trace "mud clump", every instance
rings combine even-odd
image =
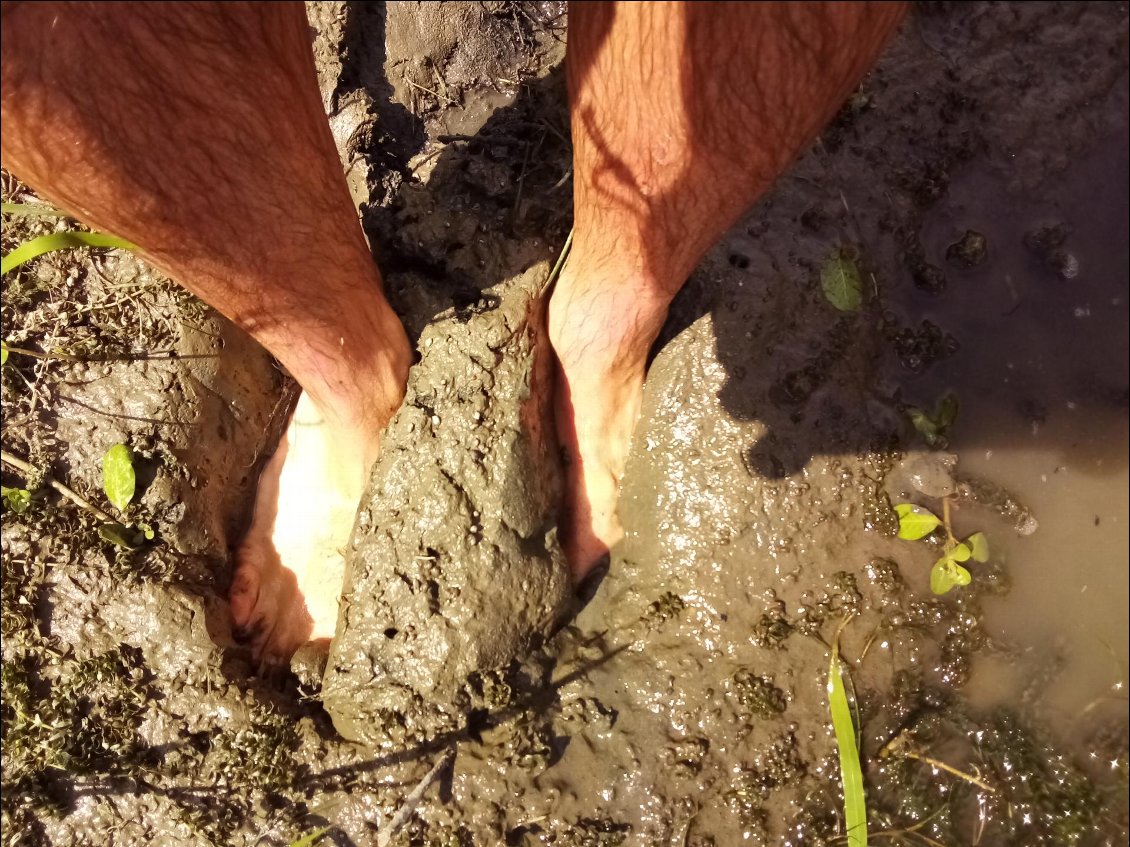
[[[552,628],[570,604],[571,586],[566,560],[557,540],[555,518],[561,485],[551,414],[551,370],[539,291],[549,269],[542,263],[484,293],[492,308],[470,313],[456,308],[440,316],[420,335],[421,362],[412,369],[405,404],[388,429],[359,512],[349,551],[342,609],[323,684],[323,702],[342,736],[380,749],[422,743],[462,727],[470,710],[481,706],[468,677],[503,668]]]
[[[1039,228],[1027,233],[1024,238],[1025,247],[1041,261],[1044,266],[1064,280],[1074,279],[1079,273],[1078,259],[1065,248],[1071,229],[1063,223]]]
[[[987,240],[984,235],[973,230],[966,230],[960,239],[949,246],[946,252],[946,258],[949,263],[961,269],[971,269],[983,263],[987,253]]]

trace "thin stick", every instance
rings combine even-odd
[[[435,780],[454,755],[454,748],[447,750],[407,796],[388,824],[381,828],[376,840],[377,847],[386,847],[398,831],[408,820],[426,791]]]
[[[980,779],[962,771],[941,761],[925,755],[921,755],[913,752],[902,751],[897,754],[903,757],[918,760],[949,773],[982,789],[994,794],[997,790]]]
[[[110,523],[121,523],[117,519],[113,518],[69,487],[51,478],[46,478],[44,482],[77,505],[89,511],[101,520]],[[29,463],[4,451],[0,450],[0,460],[16,468],[24,473],[26,478],[30,478],[36,472],[34,467]]]
[[[449,105],[458,105],[457,102],[433,90],[414,82],[406,76],[403,76],[404,80],[412,87],[428,93],[440,100],[444,101]]]
[[[79,357],[57,352],[41,353],[37,351],[5,344],[4,347],[9,353],[19,354],[38,359],[48,360],[55,359],[70,361],[82,361]]]

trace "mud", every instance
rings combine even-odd
[[[402,748],[462,728],[471,709],[492,705],[467,687],[470,679],[502,670],[546,637],[571,605],[571,578],[555,531],[562,486],[552,419],[552,357],[544,330],[541,290],[548,280],[550,265],[541,262],[517,278],[486,289],[478,302],[438,317],[420,336],[421,361],[413,368],[405,403],[386,431],[351,542],[342,607],[322,689],[322,701],[342,736],[377,747]]]
[[[46,491],[25,514],[4,513],[4,844],[284,844],[325,825],[334,844],[369,844],[440,756],[456,751],[393,844],[829,844],[843,839],[839,779],[825,691],[830,641],[838,629],[853,684],[872,833],[951,844],[1100,844],[1127,839],[1126,368],[1126,9],[1116,4],[923,4],[810,153],[707,255],[678,298],[653,360],[622,494],[626,538],[588,606],[543,643],[528,638],[554,616],[554,551],[543,530],[552,483],[535,439],[526,458],[510,450],[532,391],[527,293],[568,232],[570,186],[559,4],[318,4],[311,14],[323,93],[355,197],[393,299],[421,353],[407,405],[357,525],[358,566],[324,691],[311,655],[282,683],[261,679],[226,634],[226,560],[277,410],[286,409],[286,380],[199,307],[155,277],[123,291],[133,271],[110,258],[58,254],[5,281],[4,341],[44,350],[65,343],[83,362],[12,357],[4,369],[4,447],[97,500],[100,450],[125,439],[148,470],[135,517],[158,525],[161,541],[129,553],[98,541],[97,521]],[[938,599],[927,587],[935,546],[895,539],[892,500],[938,508],[952,489],[957,533],[985,531],[994,554],[965,588]],[[849,249],[867,283],[860,313],[836,312],[820,293],[819,270],[829,254]],[[479,559],[544,578],[546,602],[521,609],[528,597],[446,595],[444,589],[482,586]],[[906,407],[931,408],[947,389],[961,401],[944,450],[929,449],[911,425]],[[528,621],[494,642],[471,636],[514,601]],[[429,547],[437,551],[439,616],[428,606]],[[183,362],[90,359],[93,354],[148,357],[174,348]],[[478,387],[509,385],[509,400],[487,409]],[[343,730],[373,747],[343,742],[322,705],[324,699]],[[432,522],[439,542],[413,528],[412,512]],[[459,521],[431,517],[448,495]],[[502,363],[476,328],[496,331]],[[526,558],[492,559],[509,544]]]

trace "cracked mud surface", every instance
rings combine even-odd
[[[854,681],[872,831],[916,830],[942,843],[1043,844],[1099,844],[1126,840],[1127,132],[1126,8],[1115,4],[923,4],[814,149],[709,253],[680,296],[654,357],[622,495],[626,537],[590,603],[561,630],[503,660],[549,619],[560,595],[546,515],[554,483],[544,441],[512,455],[536,349],[524,328],[528,296],[569,231],[569,160],[561,62],[564,19],[557,4],[311,5],[324,101],[392,300],[423,355],[355,532],[355,575],[325,690],[317,657],[301,655],[287,680],[262,680],[229,638],[225,607],[228,555],[289,396],[285,376],[223,321],[124,255],[54,254],[4,280],[4,341],[12,347],[66,352],[73,360],[12,355],[4,369],[4,449],[32,462],[40,480],[4,470],[4,484],[39,488],[50,475],[99,503],[99,458],[111,443],[130,444],[143,484],[129,517],[156,525],[160,540],[130,553],[99,541],[97,520],[46,489],[25,513],[3,512],[4,844],[281,844],[326,825],[331,844],[371,844],[421,777],[451,747],[455,753],[392,844],[642,845],[827,844],[842,835],[839,782],[825,692],[829,640],[849,614],[840,642]],[[958,533],[985,531],[994,550],[968,587],[937,599],[927,587],[933,548],[893,538],[892,501],[934,507],[952,490]],[[482,559],[545,579],[544,604],[506,595],[537,622],[491,653],[492,615],[452,605],[452,587],[483,588]],[[851,249],[869,287],[860,313],[838,313],[822,297],[818,272],[831,251]],[[905,407],[931,408],[946,389],[962,401],[946,450],[929,449],[910,426]],[[5,222],[4,250],[52,222]],[[434,544],[404,527],[432,509]],[[421,664],[408,635],[445,647]],[[405,486],[412,457],[436,485]],[[987,782],[993,791],[930,765],[929,758]],[[374,746],[343,742],[321,698],[346,732]],[[523,557],[495,556],[523,537]],[[463,450],[477,436],[483,458]]]

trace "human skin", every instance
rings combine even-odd
[[[231,595],[233,623],[261,658],[283,660],[307,639],[332,637],[342,573],[341,554],[381,432],[402,400],[411,354],[404,331],[388,303],[351,202],[318,92],[304,9],[301,3],[43,3],[3,3],[0,160],[44,197],[92,227],[113,232],[137,244],[143,257],[256,337],[288,370],[305,390],[288,436],[264,472],[251,529],[238,551]],[[561,535],[578,580],[600,561],[622,533],[615,513],[620,479],[638,413],[647,357],[674,295],[709,247],[808,144],[860,79],[905,11],[903,4],[589,3],[571,6],[567,70],[574,151],[574,247],[549,302],[549,333],[558,361],[557,430],[568,464]]]
[[[665,320],[672,299],[707,250],[810,143],[865,74],[907,9],[902,3],[650,3],[577,3],[570,7],[567,71],[574,152],[574,244],[549,306],[549,332],[560,366],[556,397],[559,437],[568,455],[564,538],[570,561],[583,570],[599,560],[622,535],[615,507],[631,435],[638,414],[648,354]]]

